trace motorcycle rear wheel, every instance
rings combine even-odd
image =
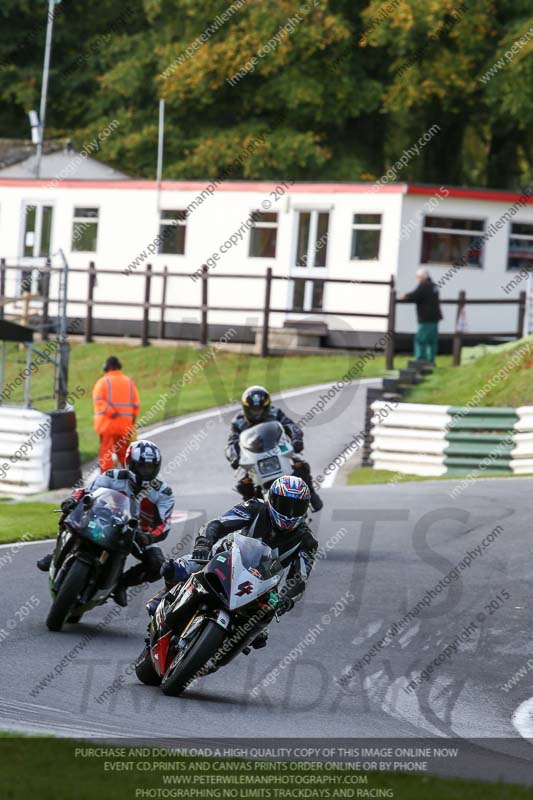
[[[161,682],[161,688],[164,694],[170,696],[178,696],[183,692],[194,677],[208,662],[214,656],[226,637],[226,631],[212,620],[208,620],[198,636],[179,654],[173,660],[165,673]]]
[[[161,676],[158,675],[153,665],[150,652],[150,648],[146,646],[135,663],[135,672],[138,679],[144,684],[153,686],[157,686],[161,684]]]
[[[69,616],[80,594],[86,586],[91,569],[90,565],[75,559],[62,582],[46,619],[46,624],[49,630],[56,632],[61,630],[65,621]]]

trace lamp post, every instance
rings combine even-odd
[[[41,162],[43,149],[44,134],[46,114],[46,108],[48,85],[50,63],[54,20],[55,12],[55,6],[61,2],[61,0],[48,0],[48,15],[46,32],[45,49],[42,82],[40,107],[39,122],[35,174],[36,178],[40,177]]]

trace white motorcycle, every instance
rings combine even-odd
[[[294,470],[293,463],[294,449],[290,439],[279,422],[275,421],[269,421],[257,425],[242,432],[239,437],[240,455],[239,466],[245,470],[254,487],[254,492],[257,497],[263,498],[271,485],[276,479],[285,475],[292,475]]]

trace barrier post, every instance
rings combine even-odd
[[[385,350],[386,370],[394,370],[395,336],[395,322],[397,297],[396,293],[394,276],[391,276],[390,284],[389,303],[387,323],[387,340]]]
[[[458,303],[456,317],[455,329],[453,339],[452,353],[453,355],[452,362],[453,366],[460,366],[461,362],[462,338],[462,333],[464,329],[464,312],[466,304],[466,291],[460,290],[458,297]]]
[[[161,312],[160,318],[159,329],[159,338],[164,340],[165,336],[165,318],[166,302],[167,290],[168,272],[168,268],[166,265],[163,270],[162,285]]]
[[[93,340],[93,303],[94,291],[96,280],[95,264],[92,260],[89,264],[88,280],[87,301],[86,321],[85,330],[85,342],[90,344]]]
[[[527,296],[525,291],[521,291],[519,296],[518,305],[518,315],[517,338],[519,339],[526,335],[525,327],[525,323],[527,303]]]
[[[208,267],[204,264],[202,267],[201,282],[201,291],[202,295],[201,300],[201,313],[200,336],[200,343],[202,347],[206,347],[208,344]]]
[[[49,316],[48,318],[49,302],[50,281],[51,273],[51,263],[50,258],[47,258],[45,266],[42,272],[41,290],[39,293],[42,297],[41,332],[41,337],[43,341],[48,341],[49,337]]]
[[[142,327],[142,346],[145,347],[149,345],[149,319],[150,301],[151,289],[152,267],[151,263],[146,265],[145,288]]]
[[[6,271],[6,263],[5,258],[1,258],[0,261],[0,319],[4,319],[4,307],[5,293]]]
[[[261,345],[261,357],[264,358],[268,357],[269,353],[269,345],[268,341],[269,337],[269,321],[271,301],[272,273],[272,268],[268,266],[265,277],[265,294],[264,299],[263,322]]]

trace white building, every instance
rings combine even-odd
[[[427,265],[434,280],[441,286],[441,299],[456,298],[461,289],[471,298],[511,300],[528,287],[528,268],[533,258],[533,198],[510,192],[397,184],[315,184],[309,183],[164,181],[160,188],[150,180],[40,180],[0,177],[0,256],[10,264],[20,263],[31,270],[62,248],[73,271],[69,279],[69,318],[84,317],[86,300],[88,279],[84,272],[92,260],[99,270],[117,269],[118,275],[100,274],[97,279],[94,300],[140,302],[144,299],[144,278],[136,274],[151,263],[153,271],[151,302],[161,303],[162,269],[188,274],[168,279],[166,304],[191,306],[191,309],[167,309],[168,335],[185,338],[197,336],[201,287],[194,275],[205,263],[209,268],[209,305],[236,306],[259,311],[211,311],[208,317],[213,338],[230,324],[237,326],[241,337],[250,340],[252,327],[261,322],[266,268],[290,280],[274,281],[272,293],[272,326],[303,317],[303,310],[340,312],[324,319],[330,331],[354,331],[349,336],[330,334],[330,342],[363,345],[377,338],[377,332],[386,330],[385,318],[343,317],[342,311],[387,314],[389,287],[360,284],[365,280],[387,281],[394,275],[399,293],[413,288],[416,268]],[[465,321],[467,333],[500,333],[517,331],[517,305],[467,306]],[[138,332],[142,309],[110,305],[94,306],[95,334]],[[398,308],[397,331],[408,333],[416,330],[414,307],[406,305]],[[445,305],[442,332],[449,334],[455,329],[456,306]],[[21,280],[8,270],[5,295],[10,297],[18,292]],[[326,278],[348,278],[350,284],[320,283]],[[150,310],[156,336],[160,308]],[[238,276],[219,281],[213,278],[231,274]],[[240,280],[241,275],[256,276],[257,280]],[[452,266],[461,257],[466,266]]]

